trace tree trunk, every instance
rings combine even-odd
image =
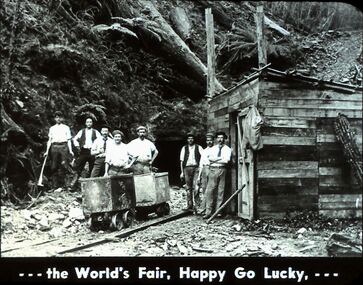
[[[187,15],[184,9],[180,7],[175,7],[170,13],[170,19],[172,23],[173,27],[176,32],[181,38],[185,42],[190,39],[191,30],[191,26]]]
[[[176,63],[186,71],[186,74],[190,74],[191,78],[195,79],[206,86],[206,80],[207,68],[202,62],[190,49],[186,44],[176,33],[157,10],[153,3],[154,2],[143,0],[126,0],[120,7],[128,6],[127,9],[127,13],[120,11],[122,15],[127,17],[130,11],[131,11],[133,19],[132,18],[133,25],[137,32],[142,33],[140,39],[148,44],[152,49],[157,51],[161,54],[168,58],[171,62]],[[221,83],[216,79],[216,90],[218,93],[225,90]],[[126,20],[130,23],[130,19]]]
[[[233,24],[233,22],[230,17],[226,14],[220,4],[214,1],[210,1],[201,0],[197,1],[205,8],[210,8],[212,9],[212,13],[217,22],[222,26],[228,29],[231,29]]]

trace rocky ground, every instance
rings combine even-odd
[[[257,220],[250,222],[234,217],[219,218],[208,224],[199,216],[189,216],[161,225],[150,227],[143,231],[137,232],[125,238],[112,238],[111,242],[79,251],[65,254],[65,256],[214,256],[295,256],[328,256],[326,245],[332,233],[339,233],[354,239],[361,239],[362,226],[361,221],[322,219],[318,216],[311,213],[306,213],[280,221],[272,220]],[[81,193],[68,193],[59,189],[40,197],[29,209],[17,209],[9,205],[1,205],[1,248],[3,257],[42,256],[54,256],[60,251],[79,245],[86,244],[112,234],[106,231],[92,232],[88,229],[82,211]],[[171,215],[180,212],[185,202],[185,192],[183,188],[173,187],[171,191]],[[155,214],[150,214],[148,221],[158,220]],[[133,227],[137,227],[146,221],[136,221]]]

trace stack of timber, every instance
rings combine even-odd
[[[355,176],[358,180],[362,187],[362,156],[359,151],[357,144],[355,142],[355,138],[353,133],[350,128],[349,122],[346,116],[339,114],[339,115],[334,123],[334,128],[336,135],[337,140],[338,140],[343,148],[344,155],[346,159],[350,165],[353,172]]]
[[[308,210],[319,211],[320,214],[332,217],[362,217],[362,196],[358,181],[351,172],[349,165],[345,161],[343,151],[334,135],[334,120],[339,112],[348,115],[350,123],[356,130],[358,149],[362,150],[362,142],[361,138],[362,130],[362,98],[360,93],[349,92],[345,94],[336,90],[328,89],[322,89],[299,82],[282,82],[260,81],[259,88],[258,108],[265,118],[267,123],[262,129],[264,148],[257,153],[256,171],[257,175],[257,211],[260,217],[266,216],[282,218],[289,212]]]

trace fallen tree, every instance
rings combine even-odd
[[[157,51],[174,63],[176,63],[182,68],[186,70],[186,74],[190,74],[191,77],[201,83],[206,84],[206,78],[207,68],[198,57],[195,53],[192,52],[188,46],[163,17],[151,1],[139,0],[128,1],[123,1],[123,5],[120,5],[120,14],[124,17],[115,17],[112,19],[120,21],[120,24],[132,29],[138,36],[140,40],[153,50]],[[217,79],[215,83],[217,93],[226,90]],[[133,18],[127,18],[131,16]]]
[[[174,29],[179,36],[180,36],[182,40],[186,42],[190,39],[191,33],[191,25],[187,15],[184,9],[180,7],[175,7],[177,8],[172,9],[170,13],[170,19],[172,23]]]

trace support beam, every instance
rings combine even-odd
[[[259,68],[263,68],[262,67],[267,65],[267,57],[266,44],[264,36],[264,17],[263,6],[259,4],[256,8],[255,20],[256,24],[257,43],[258,49],[258,64]]]
[[[205,11],[206,32],[207,38],[207,97],[210,99],[214,97],[216,88],[215,87],[215,79],[216,81],[215,70],[216,63],[215,54],[215,48],[214,27],[213,16],[211,8],[206,8]]]

